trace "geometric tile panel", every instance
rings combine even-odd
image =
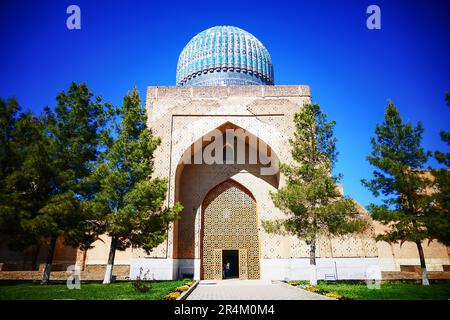
[[[216,279],[219,277],[217,268],[221,262],[217,250],[240,250],[239,254],[240,262],[240,278],[256,279],[260,279],[259,245],[256,206],[256,202],[240,185],[231,180],[227,180],[209,192],[204,201],[202,206],[203,210],[203,250],[202,257],[203,279]]]
[[[306,242],[299,239],[295,236],[291,236],[290,239],[290,248],[291,258],[302,258],[309,257],[309,253],[310,249],[309,245],[306,244]]]
[[[247,249],[239,249],[239,278],[243,280],[248,279],[248,270],[247,266],[248,258],[248,254]]]
[[[377,257],[378,255],[378,251],[377,244],[374,238],[366,237],[364,238],[364,242],[365,256],[368,257]]]
[[[333,257],[359,257],[364,256],[363,249],[362,238],[355,236],[342,236],[338,238],[332,238],[331,243],[332,241],[332,253]]]

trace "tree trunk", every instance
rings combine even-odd
[[[315,239],[311,241],[310,246],[310,285],[317,285],[317,276],[316,257],[316,241]]]
[[[109,253],[108,260],[105,272],[104,281],[103,279],[103,284],[107,284],[111,283],[112,279],[112,274],[115,256],[116,249],[117,245],[117,240],[115,236],[112,236],[111,240],[111,244]]]
[[[52,237],[50,241],[48,252],[48,253],[42,279],[41,284],[48,284],[50,279],[50,274],[52,266],[54,253],[56,245],[57,237]]]
[[[421,269],[422,285],[429,285],[428,275],[426,265],[426,263],[422,246],[420,241],[419,240],[416,244],[418,249],[420,261]]]

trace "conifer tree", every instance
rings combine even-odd
[[[431,170],[434,177],[434,190],[433,195],[435,203],[436,219],[433,220],[434,224],[428,228],[430,228],[430,232],[433,232],[435,238],[450,247],[450,153],[445,153],[437,150],[434,154],[436,160],[444,167],[442,168]],[[450,146],[450,132],[441,130],[440,134],[441,140],[449,146]],[[450,93],[446,93],[446,97],[447,106],[450,106]]]
[[[2,181],[13,169],[16,163],[15,158],[15,153],[12,146],[13,132],[15,131],[16,125],[20,112],[20,108],[18,103],[15,98],[11,98],[7,100],[0,98],[0,181]],[[0,184],[0,189],[2,186]]]
[[[46,108],[42,121],[44,129],[48,159],[48,163],[53,172],[50,182],[49,198],[36,217],[26,222],[27,228],[44,240],[49,249],[47,255],[42,284],[48,283],[57,239],[61,238],[66,244],[85,249],[94,241],[97,227],[95,223],[97,213],[89,209],[85,202],[93,197],[95,190],[95,183],[88,179],[93,171],[93,165],[101,153],[103,141],[107,132],[106,127],[110,105],[103,103],[100,97],[94,97],[85,84],[72,83],[68,91],[60,93],[57,97],[57,105],[54,110]]]
[[[444,165],[448,168],[450,167],[450,153],[445,153],[438,151],[435,152],[435,157],[438,162]],[[441,129],[440,134],[441,140],[448,145],[450,145],[450,132],[442,130]],[[450,93],[446,93],[445,98],[448,107],[449,105],[450,107]]]
[[[31,112],[20,113],[17,101],[13,98],[6,101],[0,99],[0,108],[1,112],[0,119],[2,135],[0,146],[1,150],[0,199],[0,232],[2,236],[2,240],[10,250],[19,251],[32,251],[31,266],[34,271],[37,266],[37,257],[41,244],[38,237],[27,229],[27,221],[35,217],[48,200],[50,187],[51,172],[46,155],[45,140],[42,123]]]
[[[316,247],[319,235],[342,235],[350,233],[361,232],[368,227],[367,219],[360,216],[353,200],[342,195],[338,189],[338,182],[341,176],[332,176],[332,170],[337,159],[336,142],[333,132],[335,121],[327,121],[326,116],[317,104],[304,105],[302,110],[295,114],[294,121],[295,125],[294,138],[290,140],[293,164],[280,163],[280,172],[286,176],[286,185],[270,195],[276,207],[280,209],[288,216],[284,219],[263,221],[263,226],[267,232],[282,234],[291,234],[306,242],[310,247],[311,285],[317,284],[316,258]]]
[[[160,139],[153,136],[151,131],[146,127],[147,119],[145,110],[141,105],[140,97],[135,87],[132,92],[127,94],[124,98],[122,107],[116,110],[119,118],[115,125],[115,133],[102,161],[98,165],[92,179],[100,182],[100,189],[91,203],[96,212],[103,214],[104,230],[111,238],[109,254],[103,283],[110,283],[112,279],[112,274],[116,250],[124,250],[129,247],[139,247],[149,252],[167,238],[168,224],[176,218],[182,207],[178,203],[172,208],[165,206],[167,183],[165,179],[151,178],[153,170],[153,153],[160,143]]]
[[[404,123],[396,107],[389,101],[386,109],[384,122],[376,126],[375,137],[371,137],[372,151],[367,160],[376,168],[373,173],[374,177],[370,180],[362,180],[363,185],[369,188],[376,197],[383,195],[383,205],[371,204],[368,208],[373,218],[389,228],[386,232],[377,236],[377,240],[392,242],[400,241],[400,243],[410,241],[416,244],[418,251],[422,273],[422,282],[425,286],[429,284],[422,242],[427,239],[432,241],[433,235],[430,227],[437,222],[435,211],[433,207],[433,198],[427,190],[431,189],[433,183],[424,167],[430,155],[421,145],[423,128],[420,122],[415,126],[410,123]]]
[[[11,100],[9,106],[2,107],[2,140],[1,147],[6,153],[1,157],[2,179],[0,199],[0,231],[7,236],[8,248],[15,250],[24,250],[30,247],[34,248],[33,267],[35,267],[37,254],[40,247],[48,249],[42,284],[48,284],[57,238],[63,240],[65,244],[86,249],[93,241],[96,233],[95,215],[84,202],[92,197],[96,185],[87,179],[92,172],[92,164],[98,157],[105,129],[108,105],[102,105],[100,97],[93,98],[86,85],[72,83],[67,93],[62,91],[57,97],[57,105],[55,109],[46,108],[44,114],[38,118],[28,112],[19,115],[17,102]]]

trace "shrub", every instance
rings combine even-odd
[[[145,293],[149,291],[151,286],[149,282],[145,282],[148,280],[147,278],[149,271],[149,269],[143,276],[142,274],[143,270],[142,266],[140,269],[140,273],[139,274],[134,282],[132,282],[133,288],[138,292],[140,292]]]
[[[185,285],[190,286],[191,286],[193,285],[193,281],[189,281],[185,283]]]

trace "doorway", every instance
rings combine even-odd
[[[222,265],[224,270],[223,273],[223,279],[239,278],[239,254],[238,250],[223,250],[222,255]],[[229,267],[229,272],[227,272],[227,263],[229,263],[230,269]]]
[[[202,207],[200,243],[200,250],[201,261],[200,278],[206,280],[219,280],[224,278],[225,274],[224,269],[225,259],[229,259],[230,265],[230,277],[235,277],[241,279],[260,279],[258,224],[255,199],[248,190],[236,182],[230,179],[221,183],[208,192],[202,203]]]

